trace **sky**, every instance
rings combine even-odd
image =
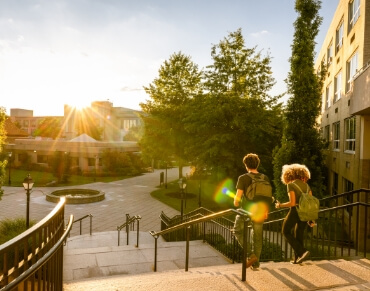
[[[276,84],[269,94],[276,95],[286,91],[285,81],[290,67],[289,60],[294,31],[293,24],[297,17],[293,0],[134,0],[38,0],[0,0],[0,106],[6,108],[6,113],[10,115],[10,108],[19,108],[33,110],[34,116],[63,116],[64,104],[80,107],[90,106],[91,102],[109,100],[116,107],[125,107],[140,110],[140,103],[144,103],[150,98],[143,89],[157,78],[160,67],[173,54],[179,52],[189,56],[200,70],[212,64],[211,48],[237,29],[241,28],[247,48],[256,47],[264,55],[269,54],[272,58],[272,69]],[[321,14],[323,21],[316,41],[319,45],[324,39],[339,0],[322,0]]]

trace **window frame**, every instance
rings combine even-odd
[[[340,50],[343,45],[344,33],[344,20],[342,19],[336,31],[335,50],[336,54]]]
[[[334,94],[333,103],[334,103],[340,100],[341,96],[341,91],[342,75],[342,71],[338,71],[340,72],[335,76],[334,81]]]
[[[331,84],[330,82],[326,88],[325,93],[325,109],[329,109],[331,105],[332,101],[331,103],[331,93],[330,86],[331,88]]]
[[[354,0],[347,5],[349,5],[348,10],[348,33],[350,32],[356,23],[360,16],[360,9],[361,5],[360,4],[360,0]]]
[[[332,64],[333,60],[333,41],[331,41],[327,49],[327,65],[328,67]]]
[[[356,51],[347,62],[346,65],[347,72],[346,77],[346,92],[349,92],[352,88],[352,84],[353,78],[357,72],[358,70],[358,51]]]
[[[354,115],[353,117],[347,118],[345,120],[345,142],[344,151],[347,153],[355,153],[356,141],[356,118]]]
[[[333,150],[335,151],[339,151],[340,149],[340,121],[333,123],[332,129],[333,133],[332,135],[333,137]]]

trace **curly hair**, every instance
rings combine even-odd
[[[243,162],[245,166],[249,169],[257,169],[260,163],[260,160],[257,154],[249,153],[243,158]]]
[[[288,184],[298,179],[303,181],[306,182],[311,176],[309,169],[304,165],[298,164],[292,164],[288,165],[283,165],[282,170],[281,180],[284,184]]]

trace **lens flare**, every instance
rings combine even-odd
[[[231,198],[233,199],[235,195],[230,189],[234,189],[235,187],[231,179],[225,179],[227,180],[223,180],[218,186],[213,196],[213,200],[218,203],[229,203]]]
[[[266,203],[261,202],[257,202],[255,203],[251,203],[247,210],[248,211],[251,213],[251,217],[253,221],[258,222],[263,222],[267,217],[266,218],[269,209]]]

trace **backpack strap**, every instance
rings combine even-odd
[[[301,190],[302,195],[304,193],[300,187],[299,187],[297,183],[293,182],[293,183],[299,190],[300,192]],[[307,190],[305,194],[308,194],[309,192],[309,187],[307,184]]]

